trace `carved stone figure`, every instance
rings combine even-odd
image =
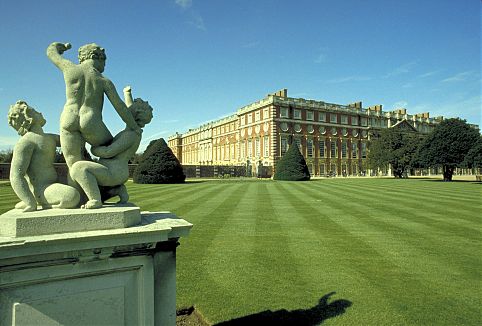
[[[70,173],[72,177],[82,188],[86,194],[89,200],[83,207],[89,209],[102,207],[102,196],[99,186],[108,187],[112,187],[109,189],[103,189],[104,196],[107,197],[117,195],[120,197],[120,202],[127,202],[129,198],[124,184],[129,177],[128,164],[129,159],[134,155],[139,146],[141,139],[141,135],[127,126],[124,130],[117,134],[109,145],[92,147],[91,149],[92,153],[100,158],[99,162],[78,161],[73,164]],[[152,107],[146,102],[140,99],[132,100],[130,87],[126,87],[124,90],[125,99],[131,113],[138,127],[142,128],[152,120]]]
[[[24,101],[17,101],[10,109],[8,113],[8,123],[22,136],[14,148],[10,176],[11,186],[21,201],[14,207],[25,212],[37,210],[37,204],[45,208],[74,208],[79,204],[80,196],[77,190],[72,187],[63,184],[57,183],[57,174],[54,167],[55,150],[59,143],[59,135],[44,133],[42,128],[46,121],[41,114],[31,107]]]
[[[66,86],[66,102],[60,120],[60,138],[62,151],[65,157],[67,165],[70,169],[75,162],[82,160],[82,150],[85,141],[93,146],[108,145],[113,139],[111,134],[103,122],[102,117],[103,102],[105,94],[123,121],[127,124],[127,128],[133,130],[140,138],[141,130],[128,110],[126,105],[119,96],[114,85],[109,79],[102,75],[105,65],[106,57],[104,49],[94,43],[85,45],[79,48],[79,64],[76,64],[60,56],[71,47],[70,43],[62,43],[54,42],[47,47],[47,56],[63,73]]]

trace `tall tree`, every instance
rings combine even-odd
[[[13,150],[11,149],[7,149],[9,150],[4,150],[0,151],[0,163],[10,163],[12,159],[13,155]]]
[[[469,151],[465,157],[464,160],[463,165],[469,168],[482,168],[482,134],[474,145]]]
[[[408,132],[390,128],[381,130],[378,138],[372,140],[369,149],[368,163],[371,169],[386,168],[391,167],[393,174],[396,178],[402,178],[407,175],[407,171],[411,168],[413,159],[420,143],[421,142],[419,134],[412,132]]]
[[[417,160],[424,167],[443,167],[443,177],[444,181],[451,181],[453,174],[455,168],[461,166],[467,154],[476,143],[480,137],[479,131],[468,124],[465,121],[458,118],[444,120],[426,137],[419,148]]]
[[[306,181],[310,180],[310,174],[305,160],[303,156],[300,152],[298,146],[294,143],[292,143],[285,155],[281,157],[280,161],[277,163],[274,176],[274,180],[297,181]]]

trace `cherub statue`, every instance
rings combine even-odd
[[[11,164],[10,177],[11,186],[21,201],[14,207],[25,212],[37,210],[37,205],[47,208],[74,208],[79,204],[80,196],[78,191],[72,187],[57,182],[58,177],[53,164],[54,163],[56,147],[59,146],[59,135],[44,133],[42,128],[46,122],[42,115],[24,101],[19,101],[11,106],[8,115],[8,122],[18,133],[21,137],[14,147],[13,156]]]
[[[108,145],[112,140],[112,136],[102,120],[104,93],[129,129],[140,135],[142,131],[138,126],[124,103],[119,96],[114,85],[109,79],[102,75],[105,67],[106,56],[104,49],[94,43],[85,45],[79,48],[79,65],[74,63],[62,57],[63,53],[71,48],[70,43],[62,43],[54,42],[47,47],[47,56],[63,73],[66,86],[66,100],[60,121],[60,137],[62,150],[68,167],[71,168],[75,162],[82,160],[82,151],[85,141],[93,146]]]
[[[141,135],[127,126],[126,128],[115,136],[111,144],[106,146],[97,146],[91,148],[92,153],[100,158],[99,162],[79,161],[74,163],[70,172],[72,179],[81,186],[88,198],[87,203],[81,207],[88,209],[98,208],[102,207],[102,196],[99,186],[104,187],[109,187],[106,192],[111,196],[119,195],[121,203],[128,201],[128,195],[124,184],[128,179],[129,175],[128,166],[128,161],[135,153],[140,145]],[[125,100],[128,107],[139,128],[143,128],[148,123],[152,120],[152,107],[146,102],[140,99],[132,100],[131,91],[130,86],[124,89]]]

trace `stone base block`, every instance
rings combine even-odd
[[[24,213],[20,210],[14,209],[0,215],[0,236],[9,237],[19,237],[59,233],[98,230],[117,229],[137,225],[141,223],[141,216],[139,207],[132,204],[124,205],[107,205],[98,209],[50,209]]]
[[[97,230],[18,237],[10,237],[0,236],[0,325],[18,326],[23,325],[133,325],[176,326],[176,249],[179,237],[188,235],[192,225],[168,212],[142,212],[140,224],[131,227],[108,230]],[[110,220],[113,209],[92,210],[92,219]],[[70,215],[64,219],[71,220],[77,216],[72,210]],[[60,211],[48,210],[52,213]]]

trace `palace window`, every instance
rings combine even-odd
[[[242,160],[244,160],[246,151],[245,148],[245,143],[246,142],[242,141],[240,143],[240,148],[241,152],[240,155]]]
[[[326,154],[325,145],[325,141],[326,140],[323,139],[319,140],[319,154],[320,152],[319,156],[322,157],[327,157],[325,156]]]
[[[248,147],[247,151],[248,155],[248,158],[251,158],[253,156],[252,153],[252,141],[250,138],[247,143]]]
[[[323,122],[327,121],[326,120],[326,113],[324,112],[318,112],[318,121]]]
[[[363,126],[367,126],[367,124],[368,122],[366,117],[362,117],[361,120],[361,125]]]
[[[260,157],[260,138],[256,138],[255,141],[255,155],[256,157]]]
[[[356,159],[358,156],[358,147],[356,142],[352,142],[352,158]]]
[[[330,113],[330,122],[333,123],[337,123],[337,115],[334,113]]]
[[[344,140],[341,144],[341,150],[342,158],[346,158],[347,156],[347,144]]]
[[[282,157],[287,151],[288,149],[288,140],[286,136],[282,136],[281,139],[281,143],[280,141],[281,145],[281,153],[280,153]]]
[[[264,150],[264,157],[269,157],[269,136],[264,136],[263,148]]]
[[[252,113],[248,113],[247,116],[247,124],[251,124],[252,122]]]
[[[336,158],[337,156],[336,140],[332,140],[331,142],[330,140],[330,157],[332,158]]]
[[[320,175],[324,175],[325,173],[325,164],[320,164],[319,167],[319,171]]]
[[[288,118],[289,116],[289,112],[288,108],[284,107],[281,107],[280,110],[280,117],[283,118]]]
[[[314,116],[313,111],[306,111],[306,120],[312,121],[314,120]]]
[[[341,124],[348,124],[348,116],[344,115],[341,115]]]
[[[231,144],[230,147],[230,155],[231,159],[235,159],[235,144]]]
[[[270,118],[269,117],[269,109],[267,108],[263,110],[263,118],[262,116],[263,120]]]
[[[352,116],[351,119],[351,124],[354,125],[358,125],[358,117],[356,116]]]
[[[301,119],[301,110],[298,109],[294,109],[293,114],[293,118],[296,119]]]
[[[255,112],[255,120],[256,122],[260,120],[260,111],[259,110]]]
[[[307,139],[307,157],[313,157],[313,139]]]
[[[361,145],[362,145],[361,150],[362,148],[362,158],[366,158],[367,156],[367,145],[364,141]]]

